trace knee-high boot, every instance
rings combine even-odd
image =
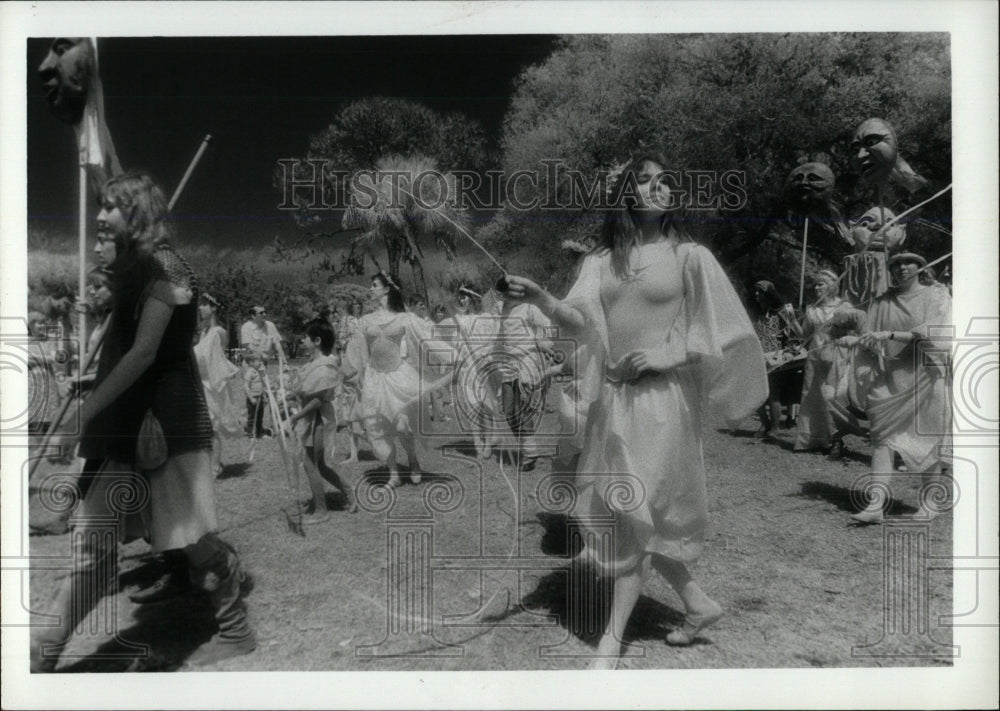
[[[241,597],[240,585],[244,578],[235,550],[214,533],[207,533],[196,543],[183,549],[190,563],[192,582],[205,591],[214,608],[218,631],[210,640],[192,654],[186,662],[191,665],[201,665],[213,663],[227,658],[248,654],[256,648],[256,639],[248,619],[245,605]]]

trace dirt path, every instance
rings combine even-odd
[[[276,439],[262,439],[249,462],[250,441],[226,441],[223,461],[229,463],[216,487],[222,535],[237,547],[256,584],[247,601],[260,639],[256,653],[218,664],[217,670],[493,670],[576,669],[586,666],[601,625],[599,586],[567,558],[567,518],[538,503],[551,470],[550,460],[519,476],[496,458],[481,465],[471,457],[469,438],[457,433],[453,422],[428,424],[432,435],[421,455],[427,475],[420,486],[404,485],[388,500],[380,485],[386,475],[372,459],[336,467],[353,482],[359,482],[363,511],[352,515],[342,510],[342,499],[330,488],[331,517],[307,528],[305,538],[290,533],[283,509],[291,501]],[[950,664],[951,631],[938,620],[952,610],[951,514],[912,534],[927,543],[926,614],[918,608],[919,597],[890,608],[910,615],[907,633],[883,633],[886,585],[898,579],[899,568],[884,565],[885,540],[899,541],[900,526],[851,527],[851,487],[867,470],[868,452],[863,441],[849,437],[850,457],[841,461],[791,451],[792,430],[782,430],[778,442],[763,442],[744,433],[711,428],[705,434],[710,520],[707,551],[694,572],[705,588],[728,614],[688,649],[668,648],[663,637],[681,618],[679,601],[658,576],[650,575],[626,636],[634,645],[621,668],[843,667]],[[106,619],[122,640],[149,648],[137,656],[100,629],[75,638],[59,666],[64,671],[160,670],[179,668],[185,657],[214,631],[206,603],[194,596],[140,608],[126,596],[156,575],[142,540],[123,545],[119,592],[89,622]],[[61,572],[38,569],[31,574],[31,608],[41,611]],[[895,512],[904,516],[915,508],[918,479],[901,474],[894,482]],[[32,555],[67,556],[70,536],[31,537]],[[37,499],[31,499],[32,516],[40,514]],[[544,426],[553,428],[555,416],[548,414]]]

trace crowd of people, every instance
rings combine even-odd
[[[382,271],[372,276],[368,302],[319,311],[298,336],[304,364],[288,366],[283,337],[259,305],[240,329],[239,364],[231,362],[223,304],[201,289],[194,272],[171,245],[163,193],[146,174],[125,174],[105,184],[88,308],[102,315],[90,349],[101,348],[88,396],[75,399],[82,436],[61,428],[53,441],[66,451],[79,443],[80,528],[108,510],[107,487],[139,478],[150,497],[142,514],[122,521],[147,537],[153,550],[171,562],[171,574],[137,599],[153,601],[192,584],[204,590],[214,606],[219,632],[187,661],[196,665],[254,651],[255,640],[243,600],[244,573],[235,549],[216,534],[214,480],[222,471],[222,437],[277,438],[290,466],[301,467],[312,493],[308,522],[327,521],[326,482],[341,491],[347,512],[357,511],[353,483],[338,470],[337,441],[349,441],[348,463],[366,446],[386,468],[388,488],[421,483],[423,472],[418,453],[423,416],[444,422],[449,398],[480,458],[492,457],[501,436],[513,442],[506,453],[520,472],[530,472],[544,456],[571,455],[580,520],[613,517],[614,545],[586,547],[579,555],[614,582],[611,611],[593,667],[614,668],[623,634],[650,567],[663,576],[685,604],[684,622],[667,635],[667,644],[688,646],[723,610],[694,580],[690,566],[702,555],[708,511],[701,428],[712,411],[736,425],[757,411],[765,435],[777,432],[785,406],[796,425],[795,450],[839,448],[846,433],[867,434],[873,446],[872,473],[887,491],[895,454],[930,484],[941,468],[941,446],[949,429],[947,345],[938,341],[950,320],[950,294],[939,284],[924,284],[926,259],[908,251],[889,258],[888,280],[873,266],[873,281],[845,297],[843,277],[830,270],[815,273],[814,299],[802,313],[783,302],[771,281],[754,285],[753,321],[712,252],[690,240],[662,175],[667,163],[656,155],[632,159],[618,178],[636,183],[638,195],[606,211],[600,244],[582,258],[573,288],[560,300],[526,277],[510,275],[481,295],[469,285],[457,289],[451,306],[428,317],[425,303],[407,302],[398,283]],[[72,630],[97,602],[81,589],[107,590],[106,561],[117,553],[104,537],[73,536],[77,562],[53,603],[63,623],[38,632],[31,647],[34,670],[53,670]],[[537,433],[552,391],[580,431],[554,447]],[[623,485],[642,492],[641,504],[626,511],[612,505],[610,492]],[[853,515],[857,523],[881,523],[886,502],[884,495]],[[556,348],[555,333],[568,335],[576,346],[572,357]],[[935,512],[921,498],[918,515],[930,520]]]

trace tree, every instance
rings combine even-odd
[[[449,173],[457,169],[483,171],[490,161],[485,134],[480,124],[459,113],[439,113],[406,98],[370,97],[351,102],[340,109],[328,127],[310,138],[305,159],[324,161],[325,203],[338,206],[324,216],[308,206],[308,191],[293,192],[292,202],[300,207],[294,214],[303,238],[294,244],[275,242],[272,257],[277,260],[320,258],[325,269],[333,275],[362,275],[365,255],[374,257],[374,246],[386,247],[389,273],[399,279],[399,264],[410,263],[418,287],[426,297],[420,240],[429,237],[452,254],[454,229],[448,219],[463,224],[462,211],[455,206],[455,180]],[[426,210],[401,193],[397,194],[410,202],[400,206],[398,199],[380,200],[374,205],[365,200],[349,208],[358,179],[377,191],[387,186],[362,174],[377,169],[415,170],[399,186],[411,191],[415,177],[429,169],[444,176],[444,185],[430,178],[417,185],[421,194],[429,197],[422,205],[437,205],[443,195],[445,204],[438,211]],[[312,167],[301,161],[292,170],[294,180],[308,180]],[[275,186],[284,193],[281,172],[275,174]]]
[[[411,157],[391,156],[378,160],[375,166],[375,176],[361,175],[364,197],[357,196],[344,215],[344,226],[366,230],[358,240],[369,250],[377,244],[385,248],[387,259],[387,271],[398,283],[400,279],[400,265],[403,261],[410,265],[416,283],[426,303],[430,302],[422,261],[424,253],[420,243],[429,238],[450,257],[454,255],[456,238],[465,229],[466,213],[457,203],[454,177],[440,172],[430,158],[420,155]]]
[[[630,156],[655,147],[664,153],[670,169],[742,173],[746,197],[738,209],[706,209],[693,212],[690,231],[750,283],[761,273],[781,268],[779,261],[756,259],[763,242],[800,242],[802,229],[788,225],[782,191],[788,172],[806,158],[827,161],[837,175],[837,197],[848,215],[857,216],[877,201],[871,189],[859,184],[850,163],[848,144],[854,128],[866,118],[879,115],[894,125],[906,159],[937,188],[951,182],[949,41],[945,34],[767,34],[575,36],[564,39],[545,62],[525,70],[519,77],[504,126],[502,145],[504,171],[533,170],[540,176],[534,198],[566,197],[572,182],[564,171],[552,185],[541,161],[557,159],[567,168],[593,178]],[[505,211],[487,232],[499,244],[550,254],[565,238],[594,240],[599,224],[593,211],[576,205],[561,211]],[[810,245],[817,258],[832,264],[838,260],[838,242],[820,230],[810,230]],[[917,225],[910,226],[913,241],[934,245],[931,254],[950,251],[950,241]],[[933,222],[950,222],[950,199],[944,198],[929,206],[923,216]],[[891,194],[886,200],[896,212],[912,201],[903,194]],[[552,283],[549,260],[536,270]],[[761,257],[781,250],[764,250]]]

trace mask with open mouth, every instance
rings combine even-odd
[[[88,38],[67,38],[63,37],[54,39],[46,56],[38,68],[38,74],[45,88],[47,101],[51,112],[56,118],[67,123],[78,124],[81,120],[86,103],[94,65],[93,48]]]
[[[851,142],[851,150],[852,160],[864,181],[871,183],[883,183],[888,180],[896,164],[898,156],[898,146],[896,134],[892,127],[882,119],[872,118],[863,122],[855,132]]]

